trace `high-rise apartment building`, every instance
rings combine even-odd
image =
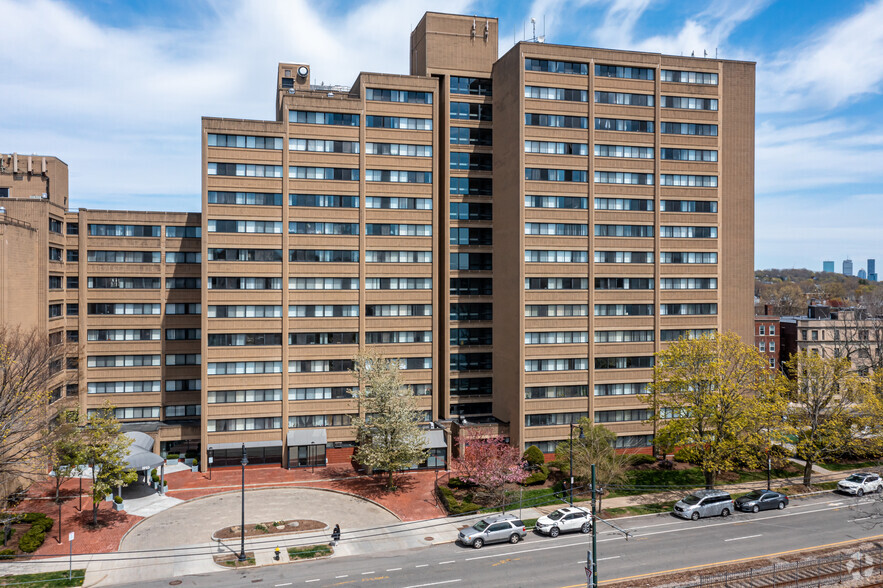
[[[835,270],[835,262],[833,261],[823,261],[823,272],[828,272],[833,273]]]
[[[349,421],[359,411],[350,370],[355,353],[370,346],[399,361],[426,423],[491,422],[518,447],[534,444],[549,453],[585,415],[617,432],[620,447],[649,447],[648,410],[639,397],[652,377],[653,355],[670,341],[713,331],[732,331],[753,342],[754,63],[521,42],[497,59],[497,19],[427,13],[412,34],[410,75],[362,73],[351,88],[315,86],[308,63],[279,64],[274,121],[203,118],[202,215],[91,211],[67,215],[79,235],[66,246],[78,249],[76,336],[80,342],[82,407],[94,410],[111,397],[122,419],[157,436],[165,450],[213,450],[214,464],[237,463],[242,442],[249,446],[249,461],[297,466],[349,460],[355,440]],[[442,463],[445,441],[434,432],[428,436],[433,466]]]
[[[846,258],[842,263],[842,274],[848,276],[853,276],[853,260]]]

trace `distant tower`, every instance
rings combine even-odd
[[[866,272],[863,268],[861,269],[859,269],[857,276],[860,279],[866,279],[868,274]]]
[[[845,259],[842,263],[842,274],[848,276],[853,276],[853,263],[851,259]]]
[[[873,281],[877,281],[877,275],[875,265],[875,259],[868,258],[867,263],[867,279]]]
[[[822,271],[827,273],[831,273],[835,272],[835,262],[833,261],[823,261],[823,269]]]

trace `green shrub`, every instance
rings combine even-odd
[[[690,463],[687,452],[686,450],[682,448],[677,451],[674,455],[674,461],[685,463]]]
[[[8,560],[14,558],[15,556],[15,551],[11,549],[6,549],[4,550],[0,550],[0,559],[4,560]]]
[[[158,473],[157,469],[154,468],[151,472],[151,477],[158,477]]]
[[[166,457],[167,460],[176,460],[179,458],[179,454],[177,453],[168,453]]]
[[[19,541],[19,548],[22,552],[31,553],[37,550],[43,543],[45,539],[45,532],[34,527],[33,527],[23,535]]]
[[[192,466],[197,466],[198,468],[198,460],[194,458],[192,462]]]
[[[152,481],[155,483],[159,482],[160,478],[155,472],[151,477]]]
[[[197,458],[198,456],[198,452],[194,451],[187,451],[185,454],[185,458]]]
[[[260,523],[259,523],[255,525],[255,530],[259,531],[268,532],[268,528],[264,525]]]
[[[473,484],[462,480],[458,477],[453,477],[455,478],[450,478],[447,484],[448,487],[454,489],[470,488],[473,487]]]
[[[647,464],[654,464],[657,460],[654,456],[646,454],[636,454],[631,457],[631,465],[635,466]]]
[[[114,502],[117,504],[123,504],[123,498],[120,496],[118,495],[114,497]]]
[[[530,445],[523,455],[523,459],[533,468],[541,466],[545,464],[545,457],[541,450],[534,445]]]
[[[438,486],[438,492],[439,498],[449,513],[455,515],[474,512],[480,510],[481,506],[471,502],[472,498],[472,494],[467,494],[466,499],[462,501],[457,500],[451,489],[444,486]]]
[[[526,486],[542,484],[548,479],[548,468],[544,467],[535,471],[521,483]]]
[[[163,486],[167,486],[168,484],[168,480],[164,479],[162,482]]]

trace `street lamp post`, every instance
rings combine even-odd
[[[212,480],[212,475],[213,453],[213,448],[209,447],[207,451],[208,462],[209,476],[210,480]]]
[[[240,562],[246,561],[245,544],[245,504],[244,500],[245,482],[245,467],[248,463],[246,448],[244,442],[242,445],[242,456],[241,460],[242,472],[241,512],[241,550],[238,558]]]
[[[592,570],[592,588],[598,588],[597,567],[597,547],[596,543],[597,531],[597,522],[595,506],[596,502],[595,475],[595,464],[591,464],[591,478],[592,498],[591,505],[592,527],[592,560],[589,564]]]
[[[579,436],[580,439],[584,438],[583,430],[581,426],[570,422],[570,432],[569,436],[570,442],[570,470],[569,468],[570,476],[570,494],[569,498],[570,506],[573,506],[573,487],[574,483],[573,462],[573,436],[574,428],[578,428],[580,433]]]

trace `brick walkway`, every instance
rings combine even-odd
[[[247,490],[276,487],[296,487],[329,489],[351,494],[374,501],[392,512],[403,521],[416,521],[445,516],[444,511],[436,503],[433,490],[436,477],[435,471],[415,471],[396,475],[397,491],[386,492],[384,479],[361,475],[350,466],[346,465],[321,468],[288,470],[275,466],[248,466],[245,472]],[[142,518],[113,510],[111,503],[103,501],[99,506],[99,528],[91,528],[92,514],[88,493],[91,481],[83,479],[83,513],[79,512],[79,480],[69,480],[62,488],[62,543],[58,544],[58,507],[52,499],[54,495],[54,484],[52,480],[32,486],[26,499],[16,508],[16,512],[42,512],[56,520],[44,543],[35,555],[68,555],[68,532],[75,531],[74,553],[104,553],[116,551],[124,534]],[[208,473],[184,471],[167,474],[169,496],[183,500],[187,500],[224,492],[236,491],[241,488],[241,469],[236,467],[212,469],[211,480]],[[18,534],[11,540],[17,543]]]
[[[43,483],[33,485],[28,492],[28,497],[18,505],[15,512],[41,512],[51,517],[56,522],[47,533],[45,543],[34,553],[41,556],[68,555],[70,548],[68,537],[72,530],[75,534],[73,553],[100,553],[116,551],[122,536],[142,518],[115,511],[111,503],[103,501],[99,504],[97,529],[91,526],[93,516],[91,499],[88,493],[92,481],[83,480],[83,488],[82,513],[78,510],[80,502],[78,497],[79,481],[74,479],[63,484],[61,495],[63,499],[61,510],[61,545],[57,540],[59,532],[58,513],[58,506],[54,501],[55,490],[53,480]],[[16,545],[20,536],[16,533],[11,540]]]

